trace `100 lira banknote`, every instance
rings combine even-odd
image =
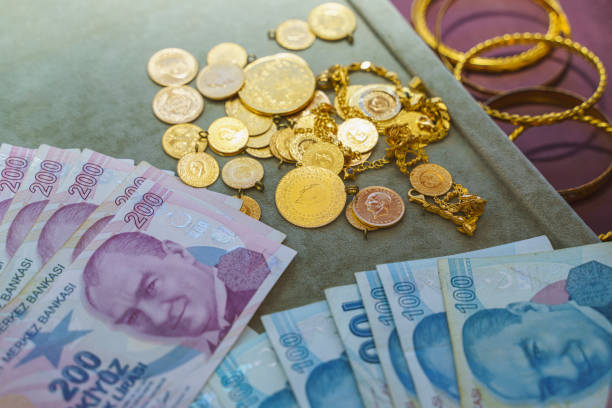
[[[611,407],[612,338],[612,243],[598,244],[543,253],[510,257],[445,259],[439,261],[439,274],[447,315],[462,407],[598,407]]]

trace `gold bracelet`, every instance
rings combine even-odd
[[[468,68],[474,70],[482,70],[492,72],[515,70],[531,65],[545,56],[549,53],[550,49],[546,44],[537,44],[533,48],[521,53],[507,57],[489,58],[478,57],[472,60],[468,63]],[[435,49],[437,47],[441,55],[443,55],[453,63],[457,63],[464,59],[465,54],[459,51],[440,43],[438,47],[435,37],[428,28],[426,20],[426,11],[433,0],[414,0],[411,13],[412,22],[416,32],[420,35],[429,46]],[[549,18],[549,26],[546,35],[551,36],[561,35],[570,36],[571,30],[566,15],[557,0],[534,0],[537,4],[541,6],[548,12]]]
[[[582,103],[562,112],[552,112],[540,115],[522,115],[512,114],[493,109],[484,104],[480,104],[489,115],[498,119],[510,122],[514,124],[520,124],[532,126],[550,124],[580,115],[595,104],[601,98],[607,83],[607,76],[605,68],[600,59],[590,50],[576,42],[559,36],[551,37],[536,33],[516,33],[493,38],[478,44],[471,48],[458,63],[455,68],[454,75],[457,80],[462,81],[462,72],[467,62],[475,56],[485,51],[507,45],[542,42],[552,46],[560,46],[579,54],[588,62],[595,67],[599,75],[599,83],[594,93]]]

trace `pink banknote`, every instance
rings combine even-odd
[[[35,150],[21,147],[14,146],[5,143],[0,146],[0,220],[2,220],[14,196],[20,188],[24,178],[34,156]]]

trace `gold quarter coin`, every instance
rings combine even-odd
[[[194,56],[185,50],[177,48],[167,48],[156,52],[149,60],[147,66],[147,72],[151,79],[156,83],[163,86],[178,86],[183,85],[189,82],[196,76],[198,69],[198,63]]]
[[[245,214],[257,220],[261,219],[261,209],[259,205],[256,200],[255,200],[249,196],[243,194],[240,196],[234,196],[234,197],[242,199],[243,201],[240,211]]]
[[[379,186],[370,186],[360,190],[354,198],[352,202],[353,211],[357,219],[362,223],[370,227],[383,228],[392,226],[398,223],[404,215],[405,209],[404,203],[400,195],[395,191],[385,187]]]
[[[215,100],[227,99],[237,93],[239,89],[243,86],[245,77],[241,68],[236,65],[227,63],[218,63],[220,64],[209,65],[204,68],[197,77],[196,84],[199,91],[206,97]]]
[[[374,124],[368,120],[360,118],[350,118],[338,126],[338,140],[345,146],[356,152],[364,153],[373,149],[376,145],[378,141],[378,132]]]
[[[359,158],[351,160],[346,166],[346,167],[350,167],[359,165],[363,163],[369,159],[372,153],[371,150],[370,152],[362,153],[361,153]]]
[[[276,151],[278,152],[285,162],[293,163],[297,161],[291,154],[290,145],[291,147],[291,141],[295,138],[295,134],[291,128],[285,128],[276,132],[275,137],[275,143]]]
[[[362,88],[353,94],[349,100],[349,105],[357,107],[367,116],[377,121],[383,121],[388,120],[396,116],[402,108],[401,102],[393,86],[385,85],[369,85]]]
[[[235,43],[225,42],[217,45],[212,48],[207,55],[207,64],[210,65],[222,63],[230,63],[242,68],[246,65],[248,58],[247,51],[241,46]]]
[[[301,63],[295,59],[284,56],[273,55],[261,58],[248,65],[245,69],[245,84],[239,92],[240,99],[250,109],[258,113],[266,115],[285,115],[294,113],[304,108],[310,101],[314,93],[316,80],[314,75],[308,66]]]
[[[346,201],[346,195],[344,183],[336,174],[329,170],[318,167],[298,167],[285,175],[278,184],[275,194],[275,202],[280,213],[286,220],[295,225],[306,228],[314,228],[326,225],[336,219],[343,211]]]
[[[271,127],[267,131],[261,135],[255,136],[250,136],[247,143],[247,147],[252,148],[261,148],[269,146],[272,136],[277,130],[276,124],[272,123]]]
[[[302,155],[301,162],[303,166],[312,166],[325,168],[337,174],[344,168],[344,156],[339,147],[331,143],[321,142],[309,146]]]
[[[340,40],[350,35],[354,32],[356,25],[356,19],[354,13],[347,7],[341,4],[331,2],[322,4],[316,7],[309,13],[307,21],[310,27],[317,37],[327,40]]]
[[[207,146],[207,140],[201,136],[203,129],[196,125],[188,123],[174,125],[167,129],[162,138],[162,146],[165,153],[174,158],[179,159],[184,155],[196,151],[196,144],[199,148],[199,151],[204,151]]]
[[[361,231],[371,231],[379,229],[362,223],[356,216],[354,212],[353,205],[353,200],[346,206],[345,214],[346,218],[350,225]]]
[[[230,117],[222,117],[217,119],[209,126],[208,133],[208,141],[211,147],[217,152],[227,155],[231,155],[241,151],[245,148],[249,137],[247,128],[240,120]]]
[[[264,178],[264,168],[257,160],[247,157],[239,157],[228,162],[224,165],[221,174],[223,182],[231,188],[240,189],[248,189],[253,187]]]
[[[413,169],[410,174],[410,181],[415,190],[422,194],[433,197],[442,195],[448,192],[452,186],[452,175],[444,168],[436,164],[426,163],[418,166]]]
[[[285,161],[283,157],[281,156],[276,147],[276,138],[279,132],[275,132],[272,136],[270,141],[270,145],[269,146],[271,154],[276,158],[281,161]]]
[[[225,104],[225,110],[227,115],[241,120],[247,127],[250,136],[260,135],[270,129],[273,122],[272,117],[268,116],[263,116],[250,111],[244,105],[239,98],[229,100]]]
[[[312,114],[312,110],[316,108],[319,104],[324,103],[331,104],[329,97],[324,92],[320,90],[316,90],[313,97],[311,101],[304,109],[293,115],[288,116],[288,119],[297,120],[302,117]]]
[[[196,90],[188,86],[181,86],[177,87],[166,87],[161,89],[155,96],[153,100],[153,112],[158,119],[166,123],[171,124],[187,123],[193,121],[200,116],[204,108],[204,99]]]
[[[246,153],[254,157],[262,159],[265,159],[273,157],[270,146],[265,146],[267,147],[259,148],[251,148],[247,147],[246,149]]]
[[[313,145],[320,141],[314,134],[310,133],[306,133],[304,134],[298,134],[291,140],[289,145],[290,151],[291,156],[296,160],[294,161],[301,162],[304,152]]]
[[[177,165],[177,174],[182,181],[188,185],[195,187],[206,187],[214,183],[218,177],[219,173],[219,167],[217,161],[209,154],[202,152],[191,152],[181,157]]]
[[[346,91],[346,101],[350,106],[350,100],[353,95],[362,88],[363,88],[363,85],[349,85]],[[346,119],[340,108],[340,106],[337,95],[336,95],[334,99],[334,106],[339,117],[340,116],[342,119]]]
[[[275,33],[275,37],[278,44],[287,49],[292,50],[303,50],[309,48],[314,43],[315,37],[310,28],[307,22],[296,19],[289,19],[278,26]]]

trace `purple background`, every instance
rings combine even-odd
[[[612,137],[585,124],[570,121],[529,130],[516,141],[521,150],[542,173],[555,188],[567,188],[582,184],[599,175],[612,161]],[[444,18],[442,28],[442,39],[444,43],[464,52],[477,43],[493,36],[516,32],[546,32],[548,25],[548,15],[540,6],[529,0],[514,0],[510,2],[499,0],[456,0]],[[591,0],[587,1],[559,0],[568,18],[572,31],[572,39],[587,47],[597,55],[608,69],[612,69],[612,0]],[[516,73],[500,75],[474,74],[469,77],[476,82],[487,87],[504,90],[539,85],[551,78],[562,66],[568,55],[564,50],[556,50],[547,58],[534,66]],[[612,230],[612,180],[609,180],[598,192],[582,200],[571,204],[574,209],[597,234]],[[598,73],[578,55],[572,55],[568,71],[556,86],[587,97],[592,94],[598,83]],[[512,112],[526,114],[542,113],[560,109],[547,106],[534,105],[512,108]],[[607,117],[612,117],[612,91],[608,89],[597,105]],[[434,33],[434,24],[438,9],[443,4],[443,0],[433,0],[427,15],[430,29]],[[391,0],[409,22],[412,0]],[[505,55],[516,48],[502,48],[485,55]],[[497,122],[508,133],[514,128],[511,124]],[[472,92],[477,99],[486,100],[487,96]]]

